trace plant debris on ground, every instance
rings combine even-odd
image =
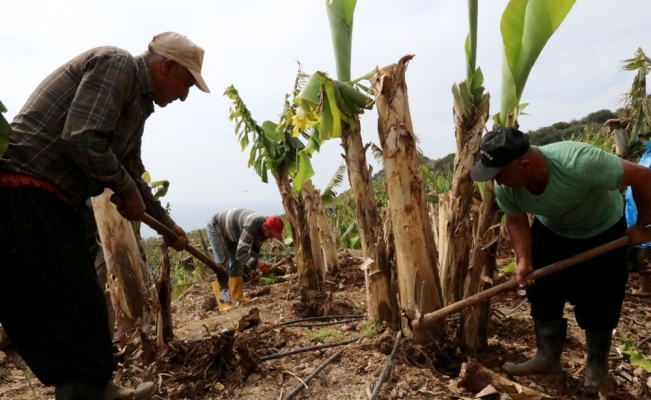
[[[120,365],[115,378],[120,384],[133,387],[144,381],[154,381],[160,386],[156,399],[185,399],[206,400],[229,399],[274,400],[284,398],[330,357],[343,350],[341,354],[311,379],[293,399],[369,399],[395,343],[396,332],[380,327],[373,327],[363,320],[348,321],[343,317],[340,324],[309,327],[279,324],[325,312],[329,315],[363,315],[366,310],[366,292],[363,272],[355,262],[361,259],[344,251],[339,275],[326,279],[327,286],[322,298],[298,289],[295,279],[271,285],[250,303],[224,312],[218,312],[209,281],[196,284],[173,302],[174,340],[162,349],[157,349],[154,329],[135,332],[126,347],[116,349]],[[581,370],[586,356],[585,338],[582,330],[576,325],[570,305],[566,310],[569,326],[562,362],[566,375],[551,377],[508,377],[500,368],[506,360],[522,362],[535,354],[536,346],[528,303],[505,318],[524,298],[513,291],[493,298],[492,307],[502,312],[494,312],[488,349],[469,357],[456,346],[456,318],[446,321],[446,336],[440,343],[423,346],[403,337],[377,399],[474,399],[478,391],[460,388],[462,365],[472,359],[492,372],[551,398],[565,400],[583,399]],[[54,389],[42,386],[12,348],[8,346],[0,356],[0,400],[54,399]],[[619,339],[631,339],[638,343],[651,334],[651,300],[632,296],[631,292],[638,287],[636,274],[631,274],[621,319],[614,336],[611,357],[618,357],[617,349],[624,348]],[[651,399],[651,380],[644,368],[631,365],[624,357],[609,362],[614,387],[610,399]],[[261,357],[322,344],[335,344],[340,341],[351,343],[302,352],[260,362]],[[641,354],[651,355],[650,343],[646,341],[638,349]],[[502,398],[525,399],[523,391]],[[501,267],[511,261],[508,255],[499,259]],[[259,287],[249,287],[250,292],[259,291]],[[500,398],[489,394],[484,399]],[[312,322],[336,321],[323,319]]]

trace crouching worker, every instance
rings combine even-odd
[[[497,203],[506,215],[506,224],[516,255],[516,269],[514,277],[522,288],[526,287],[536,334],[537,354],[530,360],[520,364],[506,362],[503,369],[514,375],[563,373],[560,361],[567,330],[567,321],[562,315],[567,300],[573,305],[577,323],[586,332],[587,360],[583,379],[588,393],[608,378],[608,357],[611,347],[612,332],[619,320],[627,279],[626,248],[620,248],[533,282],[523,278],[535,270],[627,235],[633,245],[651,241],[651,171],[647,168],[625,161],[596,147],[583,143],[567,141],[536,147],[530,146],[526,135],[514,128],[501,128],[487,133],[482,140],[479,159],[471,172],[472,179],[480,182],[494,179]],[[623,201],[618,189],[630,185],[639,210],[638,221],[627,230],[623,212]],[[536,215],[533,224],[529,225],[527,213]]]
[[[55,400],[148,400],[157,390],[153,383],[142,384],[135,390],[116,385],[112,379],[117,363],[114,355],[106,305],[86,239],[86,231],[78,211],[89,197],[100,195],[108,187],[115,193],[111,198],[124,218],[139,221],[145,211],[175,232],[180,238],[169,245],[180,251],[188,245],[185,232],[170,218],[142,178],[141,144],[145,122],[154,111],[154,103],[162,108],[176,100],[184,101],[193,85],[205,92],[209,92],[200,74],[204,51],[186,37],[173,32],[165,32],[154,37],[146,51],[136,56],[116,47],[99,47],[86,51],[55,70],[35,90],[12,122],[13,131],[6,151],[0,159],[0,322],[20,355],[40,381],[47,386],[55,385]]]
[[[233,209],[228,211],[221,212],[212,217],[207,225],[207,229],[215,261],[221,263],[228,259],[229,267],[229,288],[219,288],[219,295],[216,289],[215,294],[222,310],[229,308],[225,303],[234,302],[248,302],[252,300],[243,296],[243,267],[251,268],[251,274],[254,279],[258,269],[263,276],[269,272],[269,265],[259,260],[259,252],[264,241],[273,238],[281,240],[284,224],[281,218],[277,216],[266,217],[252,211],[243,209]],[[218,288],[218,283],[213,281],[213,290]]]

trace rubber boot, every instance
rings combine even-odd
[[[78,400],[99,399],[107,386],[107,383],[99,384],[84,382],[68,382],[57,384],[55,388],[55,400]]]
[[[120,386],[111,381],[102,385],[98,385],[80,382],[76,382],[63,384],[58,384],[55,389],[55,400],[145,400],[149,399],[156,393],[157,389],[156,385],[151,382],[144,383],[140,385],[135,389],[131,389]]]
[[[243,294],[243,280],[242,276],[233,277],[229,278],[229,285],[231,296],[232,301],[235,303],[239,302],[240,303],[246,303],[254,301],[253,299],[245,298]]]
[[[225,311],[231,308],[232,304],[221,297],[226,297],[227,294],[230,301],[230,296],[228,288],[220,288],[219,281],[212,281],[211,284],[213,291],[215,297],[220,311]]]
[[[612,335],[612,330],[590,330],[586,332],[586,341],[588,353],[584,375],[584,387],[595,387],[604,381],[608,376],[608,357],[610,352]]]
[[[562,374],[563,370],[560,363],[561,356],[567,331],[567,321],[564,317],[559,319],[547,320],[534,319],[534,325],[536,337],[537,348],[537,352],[535,356],[526,362],[519,364],[508,362],[504,364],[503,369],[510,374],[518,376],[522,375],[539,374]]]

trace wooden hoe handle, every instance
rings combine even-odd
[[[412,321],[412,327],[417,330],[420,325],[427,326],[452,314],[479,303],[503,292],[517,288],[518,284],[514,279],[493,287],[435,311],[422,315],[420,319]],[[539,269],[528,275],[525,279],[538,279],[580,263],[624,246],[630,244],[630,239],[626,236],[570,257]]]
[[[229,275],[224,268],[202,252],[188,243],[186,249],[189,253],[201,261],[211,269],[217,276],[219,283],[227,285],[229,277]],[[174,243],[179,237],[177,234],[145,212],[140,220],[161,235],[166,237]]]

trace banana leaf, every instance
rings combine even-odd
[[[335,53],[337,76],[338,80],[346,82],[351,80],[351,55],[354,11],[356,6],[356,0],[326,0],[326,7],[329,21],[333,47]]]
[[[500,114],[495,117],[497,124],[503,127],[507,122],[507,118],[510,110],[514,111],[513,121],[517,120],[519,103],[527,80],[532,68],[545,45],[563,21],[573,6],[576,0],[510,0],[503,14],[500,26],[503,42],[504,51],[503,55],[501,105]]]
[[[158,199],[165,196],[167,194],[170,184],[171,183],[167,180],[161,180],[159,181],[151,182],[150,187],[157,190],[154,192],[154,196],[157,200]]]
[[[294,136],[298,136],[299,132],[307,130],[319,123],[320,143],[326,140],[341,137],[341,121],[351,124],[355,124],[352,116],[361,114],[365,108],[369,110],[372,105],[367,96],[347,83],[331,79],[324,73],[317,70],[309,79],[304,87],[294,100],[298,106],[297,114],[293,116]]]
[[[298,169],[294,177],[293,188],[293,193],[299,193],[304,185],[315,173],[311,164],[310,155],[309,157],[310,151],[309,149],[303,149],[297,153],[297,161]]]

